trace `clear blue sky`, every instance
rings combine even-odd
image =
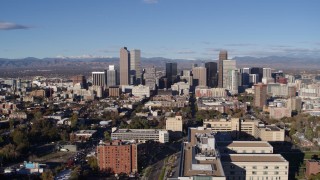
[[[218,50],[225,49],[229,51],[230,56],[267,56],[271,55],[292,56],[308,56],[320,58],[320,0],[219,0],[93,0],[56,0],[52,1],[36,0],[0,0],[0,57],[6,58],[76,56],[84,55],[118,57],[120,48],[125,45],[130,49],[141,49],[143,57],[157,57],[199,59],[217,59]]]

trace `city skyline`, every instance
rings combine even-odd
[[[260,57],[272,55],[296,57],[320,57],[320,26],[317,22],[320,12],[319,1],[279,1],[257,2],[249,0],[239,2],[225,1],[203,1],[199,2],[158,0],[144,0],[99,1],[95,4],[83,1],[71,1],[39,2],[34,0],[26,2],[5,1],[0,8],[0,37],[1,41],[0,48],[0,58],[14,58],[35,57],[39,58],[52,57],[84,57],[89,56],[118,57],[118,48],[125,46],[142,49],[142,57],[160,57],[180,59],[215,59],[221,49],[226,49],[234,56],[251,56]]]

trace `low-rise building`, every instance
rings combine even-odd
[[[134,86],[132,89],[132,95],[136,96],[145,97],[143,96],[147,97],[150,97],[150,88],[149,86],[137,85],[139,86]]]
[[[174,117],[170,117],[166,118],[166,130],[176,132],[182,132],[183,130],[183,121],[182,116],[176,116]]]
[[[80,130],[75,132],[70,134],[70,139],[73,141],[80,141],[82,142],[87,141],[94,136],[95,136],[95,135],[97,131],[98,130]]]
[[[284,141],[285,135],[285,130],[278,127],[274,125],[266,125],[262,122],[259,120],[253,120],[249,119],[241,120],[238,118],[232,118],[230,119],[216,119],[204,120],[203,123],[204,127],[210,128],[213,132],[229,132],[233,138],[238,138],[244,135],[244,136],[249,135],[253,138],[259,139],[263,141],[280,142]]]
[[[306,170],[305,174],[306,178],[310,178],[311,175],[315,175],[319,173],[320,173],[320,161],[316,160],[307,160],[306,163]]]
[[[120,129],[114,128],[112,129],[111,138],[114,140],[135,140],[138,142],[155,141],[162,143],[170,142],[169,141],[169,135],[168,131],[164,130],[154,129]]]
[[[10,119],[27,119],[27,114],[24,112],[12,112],[9,116]]]
[[[290,109],[286,107],[275,107],[269,106],[269,110],[270,114],[269,115],[270,119],[280,119],[284,117],[291,117],[291,109]]]

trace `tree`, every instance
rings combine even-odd
[[[41,176],[41,179],[44,180],[53,180],[54,178],[53,174],[51,170],[47,170],[43,172]]]
[[[78,166],[71,172],[69,180],[75,180],[79,179],[80,171],[81,171],[81,167]]]
[[[311,128],[309,127],[307,127],[305,131],[305,135],[307,139],[312,140],[313,138],[313,132]]]
[[[10,119],[9,122],[10,131],[11,130],[15,129],[14,128],[15,120],[14,119]]]
[[[111,141],[111,137],[108,131],[105,131],[104,134],[104,140],[107,141]]]
[[[74,128],[72,129],[76,128],[78,121],[78,115],[77,114],[73,114],[71,118],[69,119],[71,122],[71,128]]]
[[[34,113],[34,119],[37,120],[41,119],[43,115],[42,114],[40,111],[36,111],[38,112]]]
[[[16,146],[13,144],[8,144],[6,145],[0,149],[0,156],[4,158],[6,160],[12,160],[17,158],[21,155],[20,154],[17,150],[16,152]]]
[[[12,136],[13,142],[17,145],[17,149],[18,151],[22,151],[26,150],[27,147],[28,149],[29,144],[28,135],[27,137],[27,132],[25,130],[19,129],[15,129],[13,133],[12,132]]]
[[[90,167],[93,171],[98,171],[99,168],[98,165],[97,159],[94,157],[90,157],[86,160],[88,160],[88,163]]]

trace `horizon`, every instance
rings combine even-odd
[[[320,15],[320,1],[313,1],[285,0],[280,2],[275,0],[264,2],[258,2],[251,0],[236,2],[230,0],[224,1],[216,1],[204,0],[199,2],[176,0],[178,1],[162,0],[127,0],[97,1],[93,3],[82,0],[65,2],[66,1],[42,2],[32,0],[25,2],[13,0],[3,2],[0,8],[0,37],[1,41],[0,48],[0,57],[14,59],[28,57],[44,58],[48,57],[67,56],[67,57],[89,55],[95,56],[118,57],[120,48],[125,45],[130,49],[141,49],[142,56],[147,58],[154,57],[161,57],[173,59],[217,59],[219,50],[226,49],[232,57],[241,56],[263,57],[270,56],[309,57],[320,58],[320,26],[317,22]]]

